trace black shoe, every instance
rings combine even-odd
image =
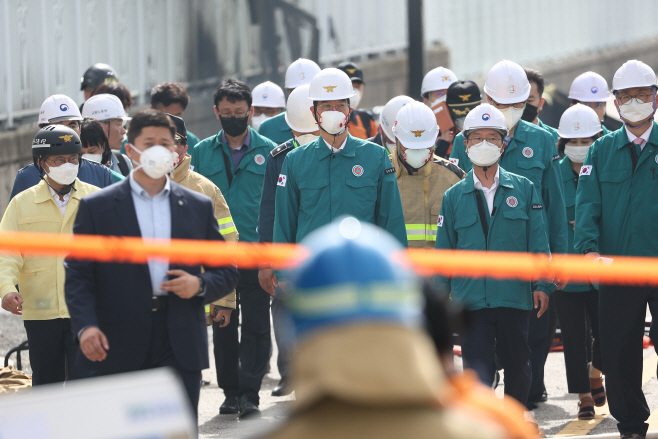
[[[226,397],[225,400],[219,409],[219,414],[237,414],[239,411],[239,402],[237,397]]]
[[[259,409],[258,405],[248,400],[244,395],[240,401],[240,410],[239,419],[245,419],[258,418],[261,416],[261,412]]]
[[[271,395],[275,397],[281,397],[286,396],[291,394],[293,390],[290,387],[287,380],[282,378],[279,382],[277,386],[272,390]]]

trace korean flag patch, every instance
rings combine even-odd
[[[592,169],[592,165],[584,165],[586,166],[582,166],[579,176],[590,175],[591,175]]]
[[[287,176],[282,174],[280,174],[278,179],[277,186],[280,186],[285,187],[286,185]]]
[[[443,227],[444,218],[441,214],[440,216],[439,214],[437,222],[437,227]]]
[[[449,161],[456,166],[460,165],[459,164],[459,159],[455,158],[450,158]]]

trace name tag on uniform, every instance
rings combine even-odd
[[[277,186],[280,186],[285,187],[286,185],[287,176],[282,174],[280,174],[278,179]]]
[[[587,175],[591,175],[592,169],[593,168],[592,165],[586,165],[582,167],[579,175],[582,176]]]

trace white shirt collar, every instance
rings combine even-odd
[[[49,185],[47,185],[50,193],[59,209],[63,217],[65,214],[66,208],[70,199],[71,195],[71,191],[63,196],[63,200],[61,199],[60,198],[59,194]]]
[[[491,191],[496,189],[499,184],[499,175],[500,165],[497,169],[494,179],[494,184],[489,188],[483,187],[483,186],[475,173],[473,171],[474,187],[477,189],[485,191]]]
[[[332,153],[336,153],[343,149],[345,147],[347,140],[347,136],[341,146],[337,149],[335,148],[325,140],[323,139],[325,143],[329,148],[332,152]]]
[[[134,178],[134,174],[135,170],[133,169],[129,175],[129,181],[132,191],[138,195],[144,197],[150,198],[154,198],[160,195],[164,195],[166,196],[169,194],[171,185],[170,184],[170,180],[169,176],[165,174],[166,182],[164,187],[162,191],[153,197],[151,197],[148,193]]]
[[[643,139],[645,144],[648,142],[651,132],[653,128],[653,122],[649,123],[649,127],[639,138]],[[624,125],[629,141],[632,142],[639,137],[636,136],[628,130],[628,128]]]

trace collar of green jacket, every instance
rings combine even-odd
[[[611,134],[613,135],[614,143],[618,150],[625,146],[631,144],[624,125],[621,128]],[[652,130],[648,140],[647,144],[652,144],[658,147],[658,130],[656,121],[652,121]]]
[[[261,135],[250,126],[248,128],[251,138],[250,145],[246,151],[247,153],[258,147],[267,146],[266,138]],[[222,143],[221,139],[223,134],[223,128],[215,137],[214,141],[212,143],[212,148],[224,147],[231,148],[227,143]]]
[[[294,386],[296,393],[296,411],[305,409],[325,399],[330,398],[358,404],[377,406],[394,404],[402,406],[415,405],[427,406],[433,403],[440,403],[439,389],[445,386],[445,377],[431,341],[423,332],[396,325],[381,323],[364,323],[352,325],[346,325],[320,331],[303,340],[293,358]]]
[[[50,200],[54,201],[52,196],[49,190],[49,187],[44,178],[38,184],[35,189],[35,203],[39,203],[46,202]],[[86,195],[90,193],[85,185],[81,184],[81,182],[77,177],[73,184],[73,188],[70,193],[71,193],[71,199],[75,199],[79,200]]]
[[[514,186],[510,177],[509,173],[499,166],[499,186],[501,186],[512,189]],[[473,192],[476,190],[474,186],[474,181],[473,174],[475,170],[471,169],[464,178],[464,192],[467,193]]]
[[[559,162],[561,170],[562,178],[564,182],[573,180],[574,179],[574,175],[573,170],[571,166],[571,162],[569,158],[565,155]]]
[[[334,154],[329,148],[327,144],[321,136],[317,140],[309,144],[309,147],[315,148],[319,157],[319,160],[323,160],[329,157]],[[356,157],[356,148],[359,144],[359,140],[355,138],[348,133],[346,143],[344,148],[335,154],[339,154],[348,157]]]
[[[535,125],[527,122],[523,120],[519,120],[519,121],[516,127],[513,135],[512,140],[522,143],[526,143],[528,137],[528,133],[533,125],[538,128],[540,128]]]

